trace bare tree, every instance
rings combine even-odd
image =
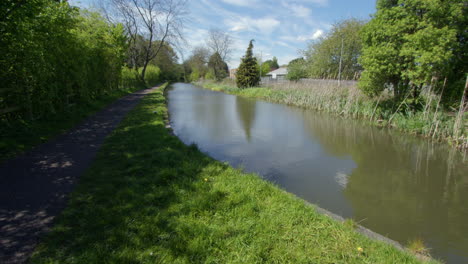
[[[206,40],[207,46],[211,49],[212,53],[214,53],[218,52],[223,60],[224,61],[228,60],[230,55],[232,51],[233,39],[228,33],[224,32],[219,29],[215,29],[211,28],[208,34],[208,39]]]
[[[182,32],[186,21],[187,11],[187,0],[107,0],[108,5],[101,5],[106,16],[109,19],[123,24],[126,30],[129,40],[129,54],[130,60],[134,68],[141,62],[142,69],[140,77],[143,81],[148,64],[156,57],[165,44],[175,44],[183,40]]]

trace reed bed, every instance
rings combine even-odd
[[[380,96],[373,98],[367,96],[359,90],[355,81],[347,81],[339,82],[335,80],[318,80],[306,79],[295,82],[291,81],[267,82],[261,87],[242,89],[237,88],[232,80],[226,80],[220,83],[206,81],[196,82],[197,85],[213,90],[220,91],[241,96],[258,98],[273,102],[282,103],[325,112],[346,117],[360,119],[384,127],[392,127],[413,134],[417,134],[438,141],[445,141],[464,150],[468,149],[468,125],[466,121],[466,114],[463,108],[457,109],[445,109],[441,103],[441,96],[434,93],[429,87],[423,91],[417,102],[407,96],[403,100],[395,101],[391,91],[385,90]],[[462,100],[461,105],[466,103]]]

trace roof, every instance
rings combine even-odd
[[[281,67],[283,68],[279,68],[268,73],[267,75],[274,75],[272,74],[281,75],[287,75],[288,71],[286,67]]]

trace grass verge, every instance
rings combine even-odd
[[[411,98],[400,102],[394,101],[392,96],[384,93],[380,98],[370,98],[362,94],[356,86],[351,84],[338,86],[336,82],[316,82],[312,83],[290,82],[274,84],[268,87],[257,87],[242,89],[237,88],[234,83],[227,81],[220,83],[209,81],[202,81],[195,84],[208,89],[246,97],[258,98],[263,100],[317,110],[337,115],[364,120],[371,124],[386,127],[393,127],[405,132],[419,135],[436,140],[444,141],[461,149],[468,150],[468,112],[460,118],[443,110],[437,97],[432,94],[428,94],[414,106]]]
[[[124,95],[129,94],[139,89],[133,89],[127,88],[125,89],[118,89],[111,93],[102,96],[93,101],[77,105],[65,112],[62,112],[35,120],[30,121],[22,120],[9,121],[0,119],[0,163],[5,161],[33,148],[38,145],[47,141],[51,138],[65,132],[84,120],[85,118],[90,116]]]
[[[310,205],[253,174],[246,174],[223,163],[214,160],[199,151],[196,146],[186,146],[165,127],[167,112],[163,92],[158,90],[146,96],[107,139],[89,171],[81,177],[80,182],[70,199],[68,206],[57,220],[53,229],[36,250],[31,263],[420,263],[412,254],[400,251],[389,245],[369,239],[354,231],[352,226],[340,223],[316,212]]]

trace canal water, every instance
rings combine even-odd
[[[201,150],[214,158],[255,173],[306,200],[346,218],[352,218],[360,224],[405,245],[411,240],[420,239],[429,247],[432,256],[450,263],[468,263],[468,160],[457,151],[442,144],[435,144],[423,139],[386,129],[366,125],[359,121],[346,119],[299,108],[249,99],[203,89],[190,84],[176,83],[168,91],[168,102],[171,124],[175,134],[186,144],[195,143]]]

